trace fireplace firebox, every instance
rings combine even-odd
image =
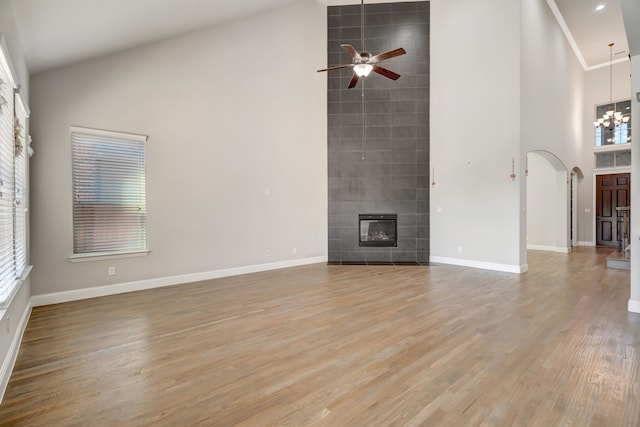
[[[359,214],[359,246],[370,247],[397,247],[397,214]]]

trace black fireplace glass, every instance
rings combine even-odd
[[[382,247],[397,247],[397,214],[359,214],[359,246]]]

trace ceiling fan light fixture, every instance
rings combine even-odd
[[[365,25],[364,0],[361,0],[360,10],[361,12],[361,47],[362,51],[358,51],[350,44],[344,43],[339,46],[351,57],[352,63],[339,65],[317,70],[319,72],[330,71],[340,69],[351,68],[353,72],[351,79],[347,88],[350,89],[356,86],[360,78],[369,76],[372,71],[394,81],[401,77],[401,75],[379,65],[380,62],[406,54],[405,48],[398,48],[384,52],[372,55],[364,49],[365,37]]]
[[[366,63],[362,63],[364,64],[358,64],[354,65],[353,69],[356,74],[360,77],[364,77],[368,76],[373,69],[373,65]]]

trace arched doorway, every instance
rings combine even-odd
[[[527,249],[554,251],[567,253],[571,251],[573,236],[577,230],[577,220],[572,224],[572,215],[577,209],[577,204],[571,209],[573,203],[568,170],[559,158],[552,153],[542,150],[537,150],[527,153]]]

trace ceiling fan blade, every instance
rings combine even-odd
[[[341,44],[341,48],[347,52],[351,57],[352,59],[359,60],[361,59],[361,57],[357,50],[351,45],[349,44]]]
[[[349,89],[355,87],[359,79],[358,75],[355,73],[354,72],[351,80],[348,86]]]
[[[329,71],[333,70],[342,69],[346,68],[353,67],[354,64],[345,64],[347,65],[342,65],[327,67],[329,68],[321,69],[317,70],[317,72]]]
[[[373,65],[373,71],[390,79],[395,80],[396,80],[401,77],[401,75],[383,67],[377,65]]]
[[[378,62],[396,57],[402,55],[406,54],[406,52],[404,48],[398,48],[393,50],[381,53],[376,55],[372,57],[371,62],[375,63]]]

